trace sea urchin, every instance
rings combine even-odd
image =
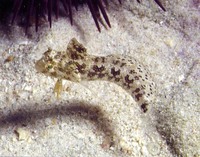
[[[69,18],[72,25],[73,23],[73,11],[74,7],[77,11],[78,10],[78,6],[82,4],[87,4],[91,13],[97,28],[100,33],[101,30],[99,24],[99,23],[103,23],[103,19],[104,19],[106,23],[110,28],[112,26],[111,25],[107,14],[105,8],[108,4],[108,0],[1,0],[0,5],[0,14],[1,16],[1,12],[5,12],[6,8],[3,7],[11,5],[12,6],[11,8],[13,13],[12,18],[12,22],[13,24],[19,14],[22,18],[23,17],[25,25],[26,31],[26,33],[31,22],[34,21],[36,30],[37,32],[40,21],[41,18],[45,18],[46,14],[50,26],[51,28],[52,22],[52,16],[53,12],[56,16],[56,18],[58,18],[61,8],[63,8],[65,15],[70,17]],[[165,11],[165,9],[161,3],[160,0],[154,0],[156,3],[161,9]],[[121,0],[118,0],[120,4],[121,4]],[[138,3],[140,3],[140,0],[137,0]],[[102,20],[101,16],[103,16]]]

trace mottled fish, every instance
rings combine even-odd
[[[42,58],[36,62],[36,70],[50,76],[58,78],[58,82],[56,86],[60,88],[61,81],[63,79],[69,80],[75,82],[95,80],[104,80],[113,82],[125,89],[135,100],[140,106],[144,113],[148,110],[148,105],[152,98],[155,91],[155,86],[153,82],[150,77],[149,73],[145,69],[138,61],[134,59],[130,59],[130,57],[119,56],[115,55],[101,56],[96,56],[88,54],[86,48],[81,44],[73,37],[69,43],[66,51],[56,51],[49,49],[45,52]],[[59,95],[60,89],[57,89],[57,94]]]

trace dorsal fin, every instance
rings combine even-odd
[[[87,57],[87,49],[80,43],[74,38],[72,38],[69,43],[67,47],[67,53],[70,55],[68,56],[74,60],[83,59],[86,55]]]

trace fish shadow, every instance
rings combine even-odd
[[[29,107],[20,108],[8,114],[0,114],[0,133],[4,132],[9,133],[7,130],[11,127],[24,127],[28,126],[31,130],[31,128],[37,129],[37,121],[40,120],[44,120],[47,118],[51,118],[61,116],[67,117],[71,117],[75,119],[75,121],[88,121],[94,125],[95,125],[97,132],[101,132],[103,135],[103,140],[108,141],[109,141],[110,146],[114,145],[113,137],[117,134],[114,133],[114,128],[108,118],[106,118],[105,111],[102,110],[101,107],[90,104],[86,102],[78,101],[77,102],[69,103],[62,105],[57,106],[52,105],[48,105],[51,107],[40,109],[35,109],[34,105],[30,105],[30,109]],[[43,127],[45,128],[45,123]]]

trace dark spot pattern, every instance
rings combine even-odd
[[[103,65],[100,67],[99,68],[96,64],[95,66],[94,64],[93,69],[95,72],[100,72],[100,73],[104,71],[105,71],[105,67]]]
[[[145,113],[148,111],[148,107],[147,109],[148,105],[147,103],[143,103],[141,106],[142,111]]]
[[[100,59],[100,57],[95,57],[94,62],[98,63]]]
[[[95,72],[89,71],[87,76],[90,78],[94,77],[97,73]]]
[[[69,52],[71,59],[76,60],[81,59],[79,60],[83,60],[87,54],[86,49],[83,45],[78,42],[74,37],[69,43],[68,45],[69,45],[67,48],[67,52]]]
[[[143,112],[147,111],[148,104],[146,98],[149,98],[153,94],[154,90],[154,84],[151,80],[148,74],[142,66],[138,64],[136,60],[132,60],[125,58],[109,55],[111,56],[104,57],[96,56],[92,56],[88,55],[86,49],[80,44],[74,39],[69,45],[65,53],[61,52],[55,53],[55,51],[51,54],[52,51],[47,51],[44,55],[46,56],[41,61],[43,65],[45,61],[45,66],[49,64],[53,67],[54,73],[48,69],[42,73],[44,73],[58,78],[62,77],[65,79],[69,79],[73,81],[77,77],[81,76],[81,80],[98,80],[98,79],[111,81],[121,86],[128,92],[132,95],[136,102],[138,102]],[[77,76],[73,73],[82,75]]]
[[[99,63],[100,62],[101,63],[105,63],[106,59],[105,57],[95,57],[94,60],[94,62]]]
[[[106,69],[103,65],[99,67],[97,65],[93,65],[92,69],[88,72],[87,76],[90,78],[92,78],[96,76],[101,79],[108,75],[106,72]]]
[[[134,70],[130,70],[130,72],[128,73],[132,74],[136,74],[138,73]]]
[[[102,63],[105,63],[106,60],[105,57],[101,57],[102,61]]]
[[[130,89],[131,87],[129,83],[124,83],[123,86],[127,88],[125,89]]]
[[[76,46],[78,45],[74,46],[77,52],[80,53],[85,53],[86,52],[86,48],[80,45]]]
[[[126,63],[121,63],[120,67],[122,67],[126,65]]]
[[[141,85],[141,89],[145,89],[146,87],[146,85]]]
[[[136,93],[140,92],[140,88],[136,88],[134,92]]]
[[[144,94],[139,93],[135,95],[136,100],[139,101],[140,99],[143,95]]]
[[[120,68],[119,70],[115,70],[115,68],[113,66],[111,69],[111,73],[113,76],[114,77],[118,76],[119,74],[120,76]]]
[[[85,74],[86,72],[86,64],[84,62],[81,66],[81,64],[77,64],[77,68],[78,70],[81,74]]]
[[[120,61],[118,60],[113,60],[113,64],[116,65],[120,63]]]
[[[139,80],[139,77],[137,76],[134,77],[135,80]]]
[[[145,79],[148,80],[148,76],[149,75],[145,74]]]
[[[78,60],[80,58],[80,54],[79,56],[76,52],[72,53],[71,54],[71,58],[74,60]]]
[[[135,81],[133,79],[129,79],[129,75],[126,75],[125,78],[126,83],[131,84]]]
[[[138,68],[137,68],[140,73],[142,73],[143,72],[139,66]]]

